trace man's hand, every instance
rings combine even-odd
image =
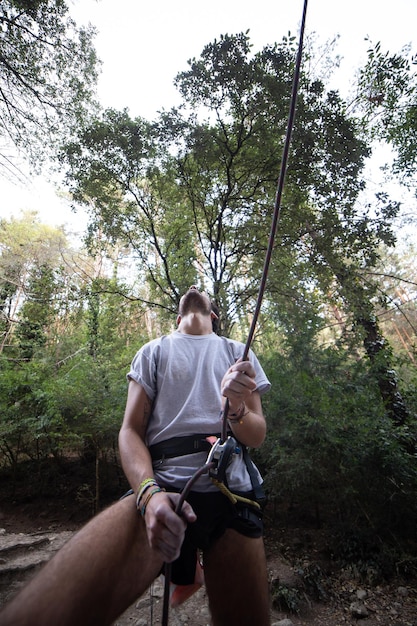
[[[256,373],[254,368],[250,361],[239,360],[228,369],[221,382],[221,395],[229,399],[230,409],[233,411],[237,410],[242,404],[248,400],[252,393],[256,388],[255,377]]]
[[[171,562],[178,558],[183,540],[187,524],[196,521],[196,516],[191,506],[186,502],[183,503],[180,516],[174,512],[180,498],[180,494],[160,492],[153,495],[147,505],[144,518],[145,520],[148,539],[150,546],[162,557],[165,562]]]

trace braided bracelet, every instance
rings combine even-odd
[[[136,506],[138,510],[140,501],[144,494],[149,488],[153,487],[157,487],[159,486],[155,479],[153,478],[148,478],[144,480],[143,480],[141,484],[139,485],[138,494],[136,500]]]
[[[231,413],[228,415],[228,419],[229,423],[234,424],[241,424],[243,423],[243,419],[250,411],[248,410],[245,412],[246,407],[244,402],[242,402],[240,407],[239,408],[235,413]]]
[[[140,505],[139,511],[141,516],[143,517],[145,516],[146,508],[149,502],[153,495],[160,492],[165,491],[164,489],[158,486],[156,486],[147,494],[144,503]]]

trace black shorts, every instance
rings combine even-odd
[[[194,583],[197,554],[198,549],[204,550],[208,548],[229,528],[233,529],[245,536],[257,539],[263,535],[262,511],[245,503],[234,504],[221,492],[191,492],[187,495],[187,499],[197,516],[197,521],[188,524],[179,558],[172,563],[172,571],[171,578],[173,583],[184,585]],[[237,494],[253,500],[253,493]]]

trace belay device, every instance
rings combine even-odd
[[[219,482],[226,484],[226,470],[232,460],[232,455],[241,453],[241,446],[233,436],[229,436],[223,443],[220,437],[213,445],[209,453],[206,463],[209,467],[209,477]]]

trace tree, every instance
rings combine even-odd
[[[359,73],[356,107],[363,113],[363,125],[371,140],[384,142],[394,148],[394,157],[390,169],[395,178],[415,190],[415,176],[417,160],[416,142],[417,124],[416,108],[417,96],[417,74],[414,69],[416,58],[411,53],[410,46],[404,47],[400,53],[384,52],[380,42],[369,46],[367,63]],[[404,424],[408,415],[398,385],[398,379],[393,367],[392,351],[382,335],[373,310],[368,310],[368,314],[357,316],[357,321],[364,331],[364,340],[368,355],[377,371],[381,392],[388,410],[397,424]],[[358,284],[352,292],[357,306],[359,289]],[[371,279],[375,296],[378,288]],[[398,202],[394,216],[399,214],[400,206]],[[385,295],[379,295],[379,303],[383,302]],[[413,218],[407,217],[408,222],[412,222]],[[385,297],[385,308],[389,305]]]
[[[382,142],[391,148],[393,155],[392,160],[384,168],[387,177],[391,176],[396,183],[405,185],[416,196],[417,138],[417,74],[416,70],[417,58],[410,45],[404,47],[400,52],[392,53],[384,50],[379,41],[376,45],[370,43],[367,62],[359,73],[357,97],[355,103],[363,115],[364,123],[371,140]],[[402,217],[406,225],[415,224],[415,211],[409,208]]]
[[[56,284],[53,269],[46,264],[44,264],[39,267],[33,267],[28,279],[26,299],[20,312],[20,320],[16,333],[18,341],[18,348],[19,358],[30,360],[33,356],[35,350],[44,345],[47,339],[47,330],[54,317],[53,302],[54,295],[56,292]]]
[[[329,537],[356,537],[363,550],[356,556],[365,576],[368,557],[378,575],[386,574],[388,566],[397,571],[398,561],[395,552],[412,540],[417,514],[416,501],[417,475],[414,456],[406,452],[397,427],[386,412],[376,380],[370,375],[368,363],[364,359],[354,360],[348,350],[336,345],[314,347],[310,344],[297,354],[277,353],[263,360],[272,384],[271,392],[265,397],[264,406],[269,426],[267,440],[255,455],[265,475],[267,492],[277,505],[280,518],[308,519],[327,528]],[[369,538],[379,537],[380,545],[376,550]],[[388,549],[394,536],[397,546]],[[410,404],[415,409],[415,396]],[[415,384],[409,388],[415,394]]]
[[[253,55],[247,33],[223,37],[205,47],[200,59],[191,60],[189,71],[180,73],[175,81],[185,101],[181,107],[164,113],[153,123],[130,119],[127,112],[108,111],[63,151],[63,161],[69,165],[68,178],[75,198],[88,204],[92,213],[92,231],[102,232],[113,241],[120,236],[140,259],[141,269],[146,268],[149,301],[169,310],[176,306],[182,289],[197,279],[210,290],[225,314],[226,323],[222,332],[230,333],[232,326],[256,294],[268,235],[287,117],[295,52],[293,40],[286,40]],[[363,184],[358,176],[369,149],[358,137],[355,123],[348,118],[336,93],[326,94],[323,84],[304,75],[299,106],[299,120],[295,129],[286,200],[298,217],[286,217],[284,240],[297,242],[303,234],[299,229],[299,215],[308,198],[309,189],[313,189],[314,201],[321,206],[339,204],[339,210],[352,203]]]
[[[21,219],[0,220],[0,329],[2,333],[0,352],[11,342],[14,331],[21,320],[22,307],[27,298],[33,296],[33,306],[38,309],[38,313],[43,317],[42,305],[38,305],[29,284],[33,278],[33,285],[36,292],[37,275],[40,280],[59,266],[62,260],[62,253],[67,247],[66,239],[63,231],[40,223],[35,212],[25,212]],[[43,326],[48,323],[45,318]]]
[[[35,214],[29,213],[21,219],[3,220],[0,225],[0,283],[3,303],[4,320],[3,352],[0,356],[0,449],[3,453],[2,462],[17,470],[18,463],[25,458],[35,461],[40,475],[42,463],[50,457],[59,462],[69,450],[85,456],[87,451],[93,450],[98,472],[99,459],[110,451],[115,456],[115,443],[125,400],[126,375],[131,355],[130,343],[144,341],[145,324],[136,304],[116,295],[125,288],[119,283],[115,272],[113,278],[108,278],[105,265],[69,247],[62,230],[40,224]]]
[[[38,168],[64,138],[68,138],[83,121],[94,104],[93,98],[99,63],[92,43],[95,30],[90,27],[77,29],[76,24],[68,15],[68,8],[65,0],[2,0],[0,7],[0,139],[2,143],[0,150],[0,168],[6,176],[16,174],[16,169],[8,154],[8,146],[13,145],[26,156],[34,167]]]
[[[85,203],[91,215],[87,243],[91,253],[101,253],[111,247],[127,251],[136,262],[139,301],[155,303],[163,311],[171,312],[176,310],[181,295],[188,286],[198,280],[195,265],[195,242],[191,235],[190,215],[184,210],[181,191],[176,183],[175,172],[171,167],[172,160],[166,152],[157,152],[158,143],[156,126],[140,118],[132,120],[127,111],[107,110],[87,128],[81,130],[78,140],[66,145],[61,155],[62,162],[68,166],[67,180],[75,201]]]
[[[247,322],[242,312],[253,308],[263,264],[286,123],[295,52],[291,38],[253,54],[247,33],[222,37],[204,48],[200,58],[189,61],[190,69],[177,75],[176,83],[185,101],[181,107],[163,113],[154,124],[129,119],[127,112],[109,112],[80,135],[79,141],[68,145],[62,156],[69,165],[68,177],[78,198],[94,206],[92,228],[129,244],[145,268],[151,302],[168,307],[177,302],[184,276],[198,275],[200,282],[209,288],[227,317],[222,331],[228,334],[238,319],[243,333]],[[400,206],[381,192],[369,205],[359,205],[358,198],[365,185],[361,174],[370,150],[362,135],[361,120],[350,115],[346,104],[335,91],[327,91],[321,81],[303,71],[288,171],[283,211],[265,304],[279,321],[287,325],[288,341],[300,347],[299,336],[293,330],[295,324],[313,340],[318,335],[320,312],[328,302],[343,308],[371,362],[387,410],[396,424],[404,425],[407,414],[393,371],[391,353],[375,317],[377,285],[364,276],[378,263],[381,245],[394,245],[392,225]],[[288,306],[288,295],[298,303],[303,299],[303,322],[299,308]]]
[[[346,105],[335,91],[326,93],[323,83],[303,74],[287,181],[286,212],[281,242],[292,241],[293,254],[283,251],[286,268],[291,268],[291,278],[296,273],[303,294],[314,285],[321,291],[323,304],[332,288],[353,320],[369,359],[388,413],[396,425],[403,426],[408,416],[393,367],[392,353],[378,325],[375,314],[377,285],[364,278],[363,269],[375,267],[379,257],[381,243],[392,247],[395,241],[392,226],[400,205],[380,192],[371,206],[358,206],[358,194],[364,187],[361,172],[370,150],[360,135],[360,121],[348,115]],[[190,61],[190,71],[179,74],[177,80],[181,92],[193,108],[204,107],[215,121],[212,125],[193,125],[189,136],[181,129],[185,142],[181,173],[193,208],[194,222],[200,241],[210,240],[210,256],[206,256],[212,277],[222,276],[229,288],[227,265],[231,263],[230,249],[236,230],[245,253],[236,257],[239,265],[250,257],[252,239],[249,243],[228,216],[229,210],[246,235],[253,235],[264,223],[256,205],[259,195],[244,193],[244,184],[255,189],[256,184],[264,186],[263,194],[271,198],[270,174],[277,145],[272,134],[283,122],[282,109],[274,105],[279,95],[283,99],[290,80],[291,46],[283,45],[265,49],[251,58],[248,38],[241,35],[234,38],[224,37],[204,49],[200,60]],[[280,272],[275,264],[275,281],[289,294],[288,271]],[[217,219],[222,229],[222,237],[210,229]],[[289,319],[287,302],[280,301],[285,316]],[[256,262],[250,262],[250,274],[255,275]],[[254,245],[254,260],[259,254],[259,248]],[[267,162],[267,166],[262,171],[258,164]],[[239,285],[248,285],[240,275]],[[255,228],[250,227],[255,213]],[[210,264],[211,256],[219,262]],[[235,280],[239,273],[231,271]]]

